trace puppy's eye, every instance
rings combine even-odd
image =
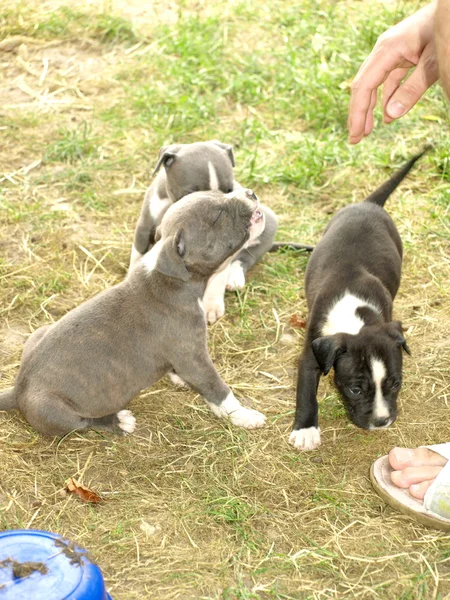
[[[217,214],[213,221],[213,225],[215,225],[219,219],[223,211],[224,210],[220,209]]]
[[[229,188],[227,192],[227,193],[231,193],[233,190],[233,188]]]
[[[400,388],[401,382],[397,380],[396,382],[395,380],[391,387],[392,390],[395,390]]]
[[[349,387],[349,391],[352,395],[357,396],[361,395],[362,391],[360,387],[355,386],[350,388]]]

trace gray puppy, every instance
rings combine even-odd
[[[75,429],[104,428],[132,433],[136,422],[130,411],[124,409],[134,396],[157,381],[172,369],[201,394],[214,414],[222,418],[227,416],[234,425],[250,429],[263,426],[266,418],[260,412],[243,407],[220,377],[213,365],[207,349],[207,330],[202,300],[208,279],[225,261],[230,261],[244,246],[260,236],[264,228],[264,216],[259,209],[257,199],[251,190],[241,189],[226,195],[221,192],[194,193],[169,208],[156,234],[156,243],[122,283],[103,292],[71,311],[58,322],[34,331],[25,345],[20,368],[14,387],[0,393],[0,411],[18,407],[30,424],[44,435],[63,435]]]
[[[157,176],[146,192],[136,228],[129,269],[133,269],[139,260],[155,244],[155,232],[165,212],[172,204],[188,194],[198,191],[218,190],[226,194],[242,187],[234,180],[233,169],[235,162],[232,146],[218,141],[208,141],[189,144],[176,144],[161,148],[158,161],[154,171]],[[265,227],[263,232],[227,266],[213,275],[205,291],[204,304],[208,322],[213,323],[219,318],[225,313],[224,298],[225,289],[234,290],[244,288],[246,272],[271,248],[277,228],[277,217],[267,206],[260,206],[265,216]]]

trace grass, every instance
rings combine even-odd
[[[258,432],[239,431],[215,419],[193,392],[177,390],[165,378],[131,403],[139,424],[135,435],[123,439],[93,431],[56,440],[39,437],[16,413],[1,414],[0,528],[32,527],[57,531],[88,548],[100,565],[114,600],[140,598],[231,600],[369,598],[426,600],[449,597],[448,535],[424,528],[387,507],[371,489],[367,470],[374,459],[396,445],[417,445],[448,440],[450,272],[448,249],[450,235],[448,109],[437,85],[401,122],[383,127],[378,111],[375,132],[356,148],[347,144],[346,120],[350,81],[381,32],[416,8],[410,4],[276,0],[269,4],[242,1],[197,3],[179,0],[170,4],[112,0],[94,6],[83,2],[0,2],[0,51],[5,74],[2,86],[0,172],[0,388],[13,382],[26,336],[125,276],[136,218],[161,145],[215,138],[234,145],[237,180],[251,187],[280,217],[278,238],[314,243],[330,217],[340,207],[363,198],[411,154],[431,140],[435,148],[415,169],[387,205],[402,235],[405,251],[402,285],[395,306],[395,316],[403,321],[413,356],[405,360],[399,419],[388,431],[366,432],[351,426],[328,378],[319,387],[323,445],[318,452],[297,454],[286,444],[293,416],[296,363],[304,331],[290,327],[291,315],[307,316],[302,281],[308,257],[287,251],[268,255],[253,271],[245,291],[227,296],[227,314],[209,332],[211,354],[221,374],[239,396],[268,415],[268,427]],[[63,493],[67,478],[74,476],[106,498],[104,505],[92,508]]]

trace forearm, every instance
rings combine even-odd
[[[435,23],[435,42],[440,76],[444,90],[450,100],[450,0],[438,0]]]

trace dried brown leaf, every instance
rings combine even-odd
[[[66,484],[67,491],[71,492],[79,496],[79,498],[85,502],[94,504],[103,502],[103,498],[96,493],[92,490],[82,485],[76,480],[70,477]]]
[[[290,324],[293,328],[302,329],[306,328],[306,319],[297,314],[293,314],[290,318],[289,323],[290,321]]]

